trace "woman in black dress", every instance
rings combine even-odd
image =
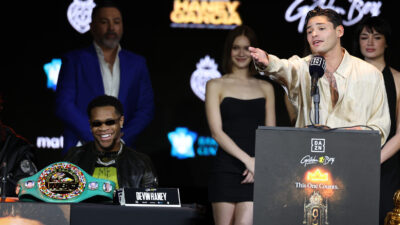
[[[379,17],[368,17],[361,22],[356,29],[355,54],[362,58],[376,67],[383,73],[388,101],[391,120],[391,129],[386,143],[381,151],[381,178],[380,211],[380,224],[384,224],[384,219],[388,211],[392,211],[394,207],[393,200],[393,196],[396,190],[400,188],[400,111],[399,107],[400,103],[400,72],[394,69],[387,64],[388,48],[390,44],[391,32],[390,26],[386,21]]]
[[[212,203],[215,225],[246,224],[253,224],[253,189],[255,158],[254,160],[255,132],[258,126],[275,126],[275,107],[273,86],[265,80],[258,79],[254,76],[256,73],[248,47],[256,45],[256,37],[253,31],[247,26],[238,26],[228,34],[225,44],[223,59],[223,67],[225,75],[220,78],[211,80],[206,85],[206,99],[205,103],[208,122],[213,138],[217,141],[220,147],[211,170],[209,181],[209,199]]]

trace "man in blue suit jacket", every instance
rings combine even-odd
[[[121,101],[125,110],[125,122],[123,130],[122,140],[126,145],[131,146],[140,132],[147,126],[152,119],[154,112],[153,93],[145,58],[121,48],[119,43],[123,30],[121,12],[115,4],[110,2],[103,4],[97,4],[92,14],[91,32],[95,42],[90,47],[70,52],[63,57],[56,93],[56,114],[64,123],[64,153],[79,142],[84,143],[93,140],[93,136],[90,131],[86,108],[89,102],[96,97],[104,94],[116,97]]]

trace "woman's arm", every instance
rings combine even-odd
[[[397,101],[396,106],[396,113],[397,111],[396,117],[396,121],[391,121],[393,122],[391,123],[396,122],[396,132],[394,136],[390,139],[389,139],[384,147],[381,152],[381,163],[385,162],[388,159],[394,155],[400,148],[400,72],[392,68],[391,67],[391,71],[392,73],[394,78],[397,96],[396,97]]]
[[[400,110],[397,110],[396,121],[396,132],[394,136],[387,141],[387,142],[381,151],[381,163],[383,163],[388,159],[398,152],[400,149]],[[400,102],[400,100],[398,100],[396,105],[399,106]]]
[[[266,81],[260,80],[262,83],[262,89],[265,95],[266,101],[266,106],[265,104],[266,109],[265,122],[265,126],[276,126],[276,122],[275,105],[275,98],[274,89],[272,85],[268,82]]]
[[[254,175],[254,157],[250,157],[246,152],[239,148],[235,142],[222,130],[222,121],[220,111],[220,107],[222,83],[220,79],[214,79],[207,82],[206,89],[206,96],[205,105],[207,118],[212,137],[214,138],[224,151],[236,158],[245,164],[246,168]]]

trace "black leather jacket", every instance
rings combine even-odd
[[[5,126],[0,123],[0,180],[2,180],[3,176],[6,175],[6,185],[5,190],[6,196],[16,196],[15,190],[17,182],[21,179],[26,177],[31,176],[37,173],[37,169],[34,162],[35,162],[34,147],[23,138],[19,136],[9,127]],[[0,188],[1,186],[2,181],[0,181]]]
[[[116,163],[118,183],[119,187],[134,188],[142,187],[146,188],[151,187],[155,187],[158,185],[158,181],[150,159],[147,155],[136,151],[124,145],[121,153],[117,156]],[[98,156],[98,152],[93,141],[82,146],[71,148],[64,159],[64,161],[70,162],[78,166],[89,174],[93,174]]]

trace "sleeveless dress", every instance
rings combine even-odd
[[[245,100],[229,97],[225,97],[220,104],[220,109],[223,131],[243,150],[253,158],[255,154],[255,132],[258,126],[265,126],[265,98],[260,98]],[[223,149],[219,148],[211,169],[209,174],[208,195],[210,202],[234,202],[253,201],[253,184],[241,184],[241,181],[245,178],[242,174],[246,168],[244,164],[239,160],[224,151]]]
[[[380,224],[383,225],[387,212],[392,211],[394,207],[393,196],[396,190],[400,189],[400,151],[399,151],[381,165],[381,171],[380,194]],[[390,66],[386,66],[382,72],[384,76],[384,79],[388,102],[391,121],[391,126],[389,135],[387,140],[394,136],[396,129],[396,89],[394,79],[389,67]]]

